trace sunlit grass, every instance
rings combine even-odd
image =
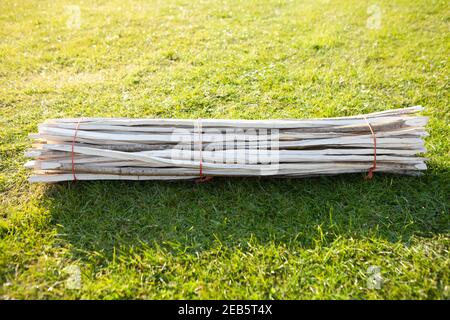
[[[447,1],[376,1],[380,16],[379,28],[367,28],[367,19],[374,19],[370,1],[88,1],[5,1],[0,2],[0,297],[5,298],[315,298],[449,298],[449,227],[450,169],[449,124],[449,6]],[[367,182],[362,175],[298,180],[243,179],[217,179],[207,184],[148,182],[85,182],[50,185],[28,185],[23,151],[31,145],[26,134],[37,131],[37,124],[47,118],[85,116],[264,119],[341,116],[421,104],[430,118],[427,142],[429,171],[421,178],[379,175]],[[81,289],[68,289],[66,268],[79,265],[82,275]],[[367,288],[369,266],[379,266],[384,280],[379,290]],[[80,7],[79,29],[73,6]]]

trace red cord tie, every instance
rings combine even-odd
[[[197,121],[198,138],[199,150],[199,176],[200,176],[196,181],[196,183],[203,183],[211,180],[214,178],[211,176],[204,176],[203,173],[203,165],[202,161],[203,157],[202,150],[203,152],[203,143],[202,139],[203,133],[201,120],[200,117]]]
[[[73,137],[71,149],[71,159],[72,169],[73,181],[76,182],[77,180],[75,173],[75,169],[74,154],[75,156],[74,150],[76,139],[81,119],[79,119],[77,123]]]
[[[372,179],[373,175],[373,173],[376,169],[377,165],[376,156],[377,158],[376,147],[376,136],[374,131],[369,121],[366,117],[364,114],[363,116],[369,128],[372,135],[373,141],[373,147],[374,151],[373,156],[373,164],[371,168],[370,167],[367,176],[364,178],[368,180]]]

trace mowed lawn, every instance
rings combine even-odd
[[[0,299],[56,298],[233,299],[376,299],[385,298],[450,299],[450,183],[449,102],[450,6],[448,1],[376,0],[228,1],[21,1],[1,0],[0,13]],[[429,171],[420,178],[377,174],[370,182],[361,174],[311,179],[216,179],[209,183],[126,182],[100,181],[30,186],[23,153],[32,144],[26,135],[37,130],[37,125],[49,117],[134,117],[258,119],[344,116],[421,104],[426,107],[424,114],[430,117],[426,142]],[[378,278],[379,288],[369,285]]]

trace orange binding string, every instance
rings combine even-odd
[[[373,164],[371,168],[370,167],[367,176],[364,178],[368,180],[372,179],[373,175],[373,173],[376,169],[377,165],[377,159],[376,161],[377,156],[376,147],[376,136],[374,131],[369,121],[366,117],[364,114],[363,117],[365,120],[369,128],[372,135],[373,141],[373,147],[374,151],[373,156]]]
[[[200,117],[197,121],[198,138],[199,148],[199,176],[200,176],[196,181],[196,183],[203,183],[212,180],[213,176],[203,176],[203,165],[202,161],[203,155],[202,156],[203,144],[202,139],[203,133],[201,120]]]
[[[77,180],[75,173],[74,153],[74,146],[75,144],[78,131],[81,120],[82,119],[79,119],[76,126],[72,142],[71,151],[71,159],[72,169],[73,181],[76,182]]]

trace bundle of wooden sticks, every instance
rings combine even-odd
[[[417,155],[425,152],[423,137],[427,136],[425,129],[428,118],[414,115],[423,108],[421,106],[406,108],[348,117],[317,119],[266,120],[172,119],[81,118],[77,119],[50,119],[39,125],[39,133],[30,135],[35,141],[32,149],[26,151],[26,157],[35,158],[24,165],[34,170],[30,182],[56,182],[70,180],[158,180],[201,179],[214,176],[255,176],[298,177],[365,172],[383,172],[412,175],[417,175],[426,168],[425,159]]]

